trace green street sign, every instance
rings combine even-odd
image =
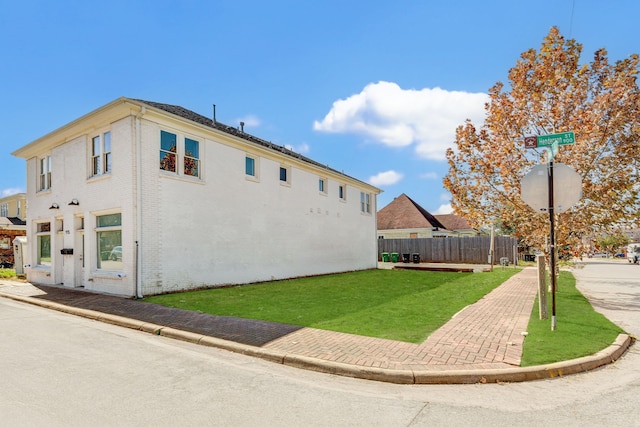
[[[541,135],[537,136],[537,147],[547,147],[551,146],[555,144],[560,145],[567,145],[574,144],[575,140],[574,132],[566,132],[562,133],[545,135]]]

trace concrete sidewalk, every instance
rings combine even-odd
[[[17,300],[169,337],[221,348],[301,368],[365,379],[408,384],[510,382],[554,377],[593,369],[616,360],[632,342],[629,336],[621,334],[613,345],[595,355],[560,363],[528,368],[519,368],[528,321],[537,291],[537,273],[535,268],[527,268],[514,276],[476,303],[465,308],[421,344],[415,344],[254,320],[210,315],[166,307],[129,299],[56,286],[42,286],[16,281],[0,280],[0,295]]]

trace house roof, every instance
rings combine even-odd
[[[8,220],[14,225],[26,225],[26,221],[24,221],[17,217],[7,217]]]
[[[378,223],[378,230],[403,229],[428,228],[439,228],[446,229],[446,227],[435,217],[403,193],[382,209],[377,213]]]
[[[445,214],[441,215],[434,215],[447,229],[452,231],[459,230],[473,230],[473,227],[468,223],[466,219],[457,215],[453,214]]]
[[[19,229],[26,226],[26,222],[16,217],[0,217],[0,228],[5,229]],[[19,227],[20,228],[15,228],[15,227]]]
[[[161,103],[139,99],[132,99],[132,101],[136,101],[191,121],[205,126],[210,127],[234,136],[270,149],[312,165],[355,180],[367,186],[371,185],[358,180],[332,168],[327,165],[322,164],[287,148],[262,139],[245,132],[241,129],[227,125],[208,117],[199,114],[180,106]],[[376,189],[378,193],[382,190]]]
[[[382,190],[339,171],[311,159],[284,147],[251,135],[238,128],[226,125],[216,120],[199,114],[180,106],[132,98],[121,97],[95,110],[94,110],[13,152],[14,156],[27,159],[36,155],[43,150],[48,150],[76,136],[82,132],[86,132],[90,124],[89,119],[96,117],[108,117],[112,120],[118,119],[116,114],[136,114],[131,111],[127,111],[127,106],[134,104],[140,107],[148,107],[164,114],[168,114],[217,130],[241,139],[261,146],[315,167],[324,169],[332,174],[342,176],[363,186],[378,194],[382,192]],[[111,112],[113,117],[107,116]]]

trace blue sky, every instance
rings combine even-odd
[[[0,0],[0,112],[3,134],[0,144],[0,197],[25,190],[25,162],[10,155],[12,151],[121,96],[179,105],[205,115],[212,115],[212,104],[217,104],[217,120],[233,126],[245,121],[245,131],[296,151],[384,190],[377,203],[380,209],[403,192],[432,213],[447,213],[450,196],[441,185],[447,169],[443,151],[453,145],[455,128],[467,117],[480,124],[487,91],[498,81],[506,82],[507,72],[526,49],[539,47],[551,26],[558,26],[562,34],[584,44],[583,62],[591,61],[594,50],[605,46],[612,62],[640,52],[639,2],[635,0],[571,0],[501,1],[440,0],[353,1],[345,0],[267,1],[201,0],[19,1]]]

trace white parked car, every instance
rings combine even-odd
[[[630,263],[634,263],[635,264],[640,263],[640,243],[633,243],[627,246],[627,258]]]

